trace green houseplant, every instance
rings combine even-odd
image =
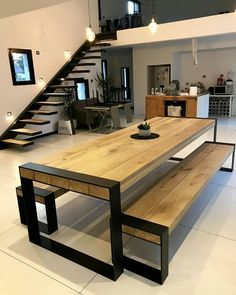
[[[111,100],[113,85],[115,81],[115,79],[113,75],[111,75],[111,74],[106,77],[106,80],[101,72],[99,75],[97,72],[95,80],[97,83],[97,87],[101,89],[102,90],[102,94],[101,95],[103,99],[103,102],[109,102]]]
[[[148,123],[145,121],[142,123],[141,123],[137,126],[138,130],[138,135],[142,137],[148,137],[152,134],[151,133],[150,123]]]

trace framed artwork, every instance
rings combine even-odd
[[[13,85],[22,85],[35,84],[35,77],[33,65],[32,51],[28,49],[20,49],[10,48],[9,50],[8,48],[9,59],[10,65]]]

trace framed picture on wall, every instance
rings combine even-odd
[[[22,85],[35,84],[35,77],[33,64],[32,51],[28,49],[22,49],[10,48],[8,50],[10,66],[13,84],[14,85]]]

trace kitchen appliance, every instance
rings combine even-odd
[[[218,95],[224,94],[229,95],[233,95],[233,85],[218,85],[214,87],[214,94],[217,94],[215,95],[220,94]]]

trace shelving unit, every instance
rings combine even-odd
[[[209,98],[209,116],[222,117],[231,117],[232,113],[232,108],[234,95],[210,95]]]

